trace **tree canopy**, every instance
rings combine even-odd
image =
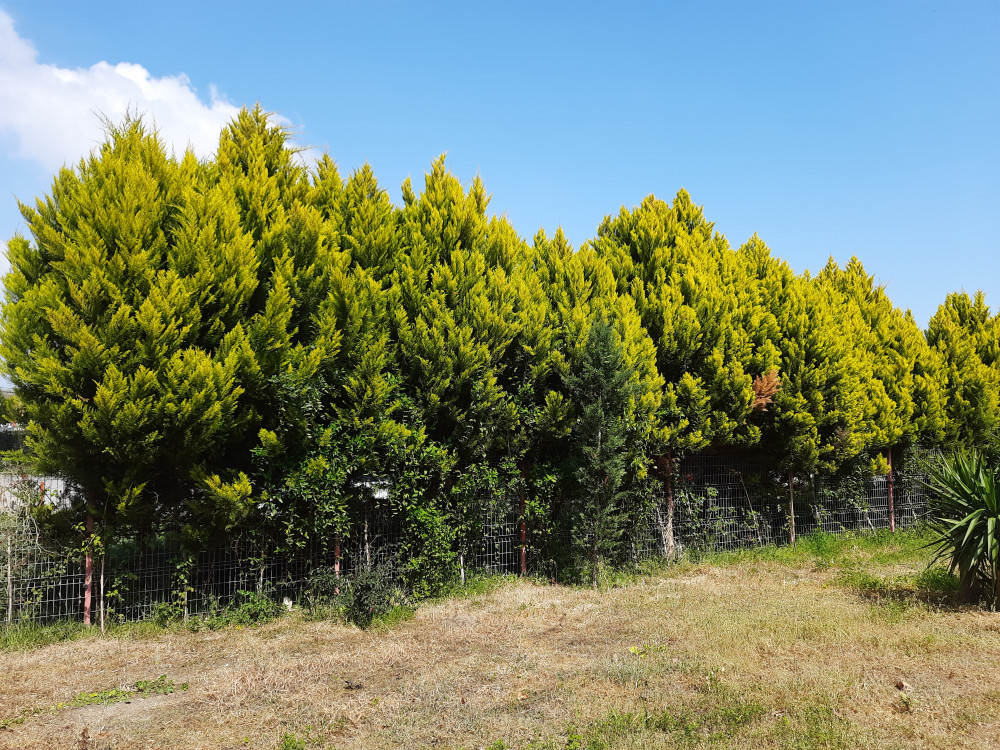
[[[842,269],[831,260],[817,275],[797,274],[755,235],[734,249],[683,189],[668,203],[653,196],[603,219],[593,239],[574,250],[560,230],[525,241],[504,217],[491,216],[483,180],[463,186],[440,158],[433,162],[419,193],[408,178],[397,206],[366,165],[343,178],[328,154],[308,166],[283,129],[256,107],[241,112],[221,134],[215,158],[175,157],[139,118],[109,127],[106,141],[78,164],[55,175],[50,194],[22,208],[29,234],[12,238],[0,326],[0,353],[29,428],[28,449],[40,469],[66,475],[85,492],[72,511],[121,529],[169,529],[192,541],[250,528],[279,547],[325,546],[361,540],[375,504],[405,520],[412,559],[464,545],[490,502],[507,492],[548,493],[543,513],[574,515],[612,530],[622,508],[643,512],[626,497],[662,459],[713,448],[755,451],[786,471],[832,474],[863,463],[878,471],[882,452],[914,445],[994,445],[1000,420],[1000,325],[980,295],[950,294],[923,333],[854,258]],[[369,491],[378,477],[392,477],[388,498]]]

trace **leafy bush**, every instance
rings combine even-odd
[[[928,467],[928,524],[935,538],[926,546],[937,549],[936,559],[947,559],[950,571],[958,573],[963,599],[967,602],[985,598],[996,604],[1000,596],[1000,509],[997,492],[997,470],[975,451],[961,451]]]
[[[384,618],[396,609],[406,604],[405,592],[400,588],[390,567],[385,564],[381,564],[361,569],[354,577],[346,589],[344,616],[346,620],[362,628],[370,627],[375,620]]]
[[[225,616],[228,623],[238,625],[252,625],[265,622],[275,618],[281,614],[282,608],[280,604],[272,599],[267,594],[251,591],[239,590],[237,596],[227,609]]]
[[[161,602],[155,605],[152,609],[149,616],[152,621],[159,627],[166,627],[183,619],[184,611],[183,606],[180,602],[175,601],[171,602]]]

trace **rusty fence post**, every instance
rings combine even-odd
[[[93,526],[93,519],[92,515],[88,513],[86,521],[86,529],[88,541],[86,549],[85,562],[84,597],[83,607],[84,625],[88,627],[91,625],[92,595],[93,571],[93,558],[91,546]]]

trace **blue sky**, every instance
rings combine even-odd
[[[395,201],[405,176],[419,185],[433,158],[446,151],[451,170],[466,184],[479,172],[493,197],[490,209],[507,215],[523,236],[561,225],[575,245],[591,237],[603,217],[652,193],[667,200],[685,187],[735,247],[755,232],[798,271],[820,269],[831,255],[842,264],[854,255],[923,326],[949,291],[983,289],[994,306],[1000,303],[1000,8],[998,0],[621,3],[296,3],[101,3],[0,0],[0,239],[24,229],[14,203],[45,193],[59,164],[74,162],[100,139],[97,110],[117,119],[129,104],[151,114],[176,149],[190,143],[200,155],[210,155],[219,128],[240,105],[258,102],[286,119],[303,146],[329,151],[345,174],[368,161]]]

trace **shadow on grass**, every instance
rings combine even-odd
[[[881,576],[854,568],[845,568],[838,573],[834,580],[836,584],[852,591],[873,604],[895,607],[920,605],[938,610],[955,611],[967,609],[971,606],[961,601],[959,579],[944,567],[934,566],[915,573],[892,576]]]

